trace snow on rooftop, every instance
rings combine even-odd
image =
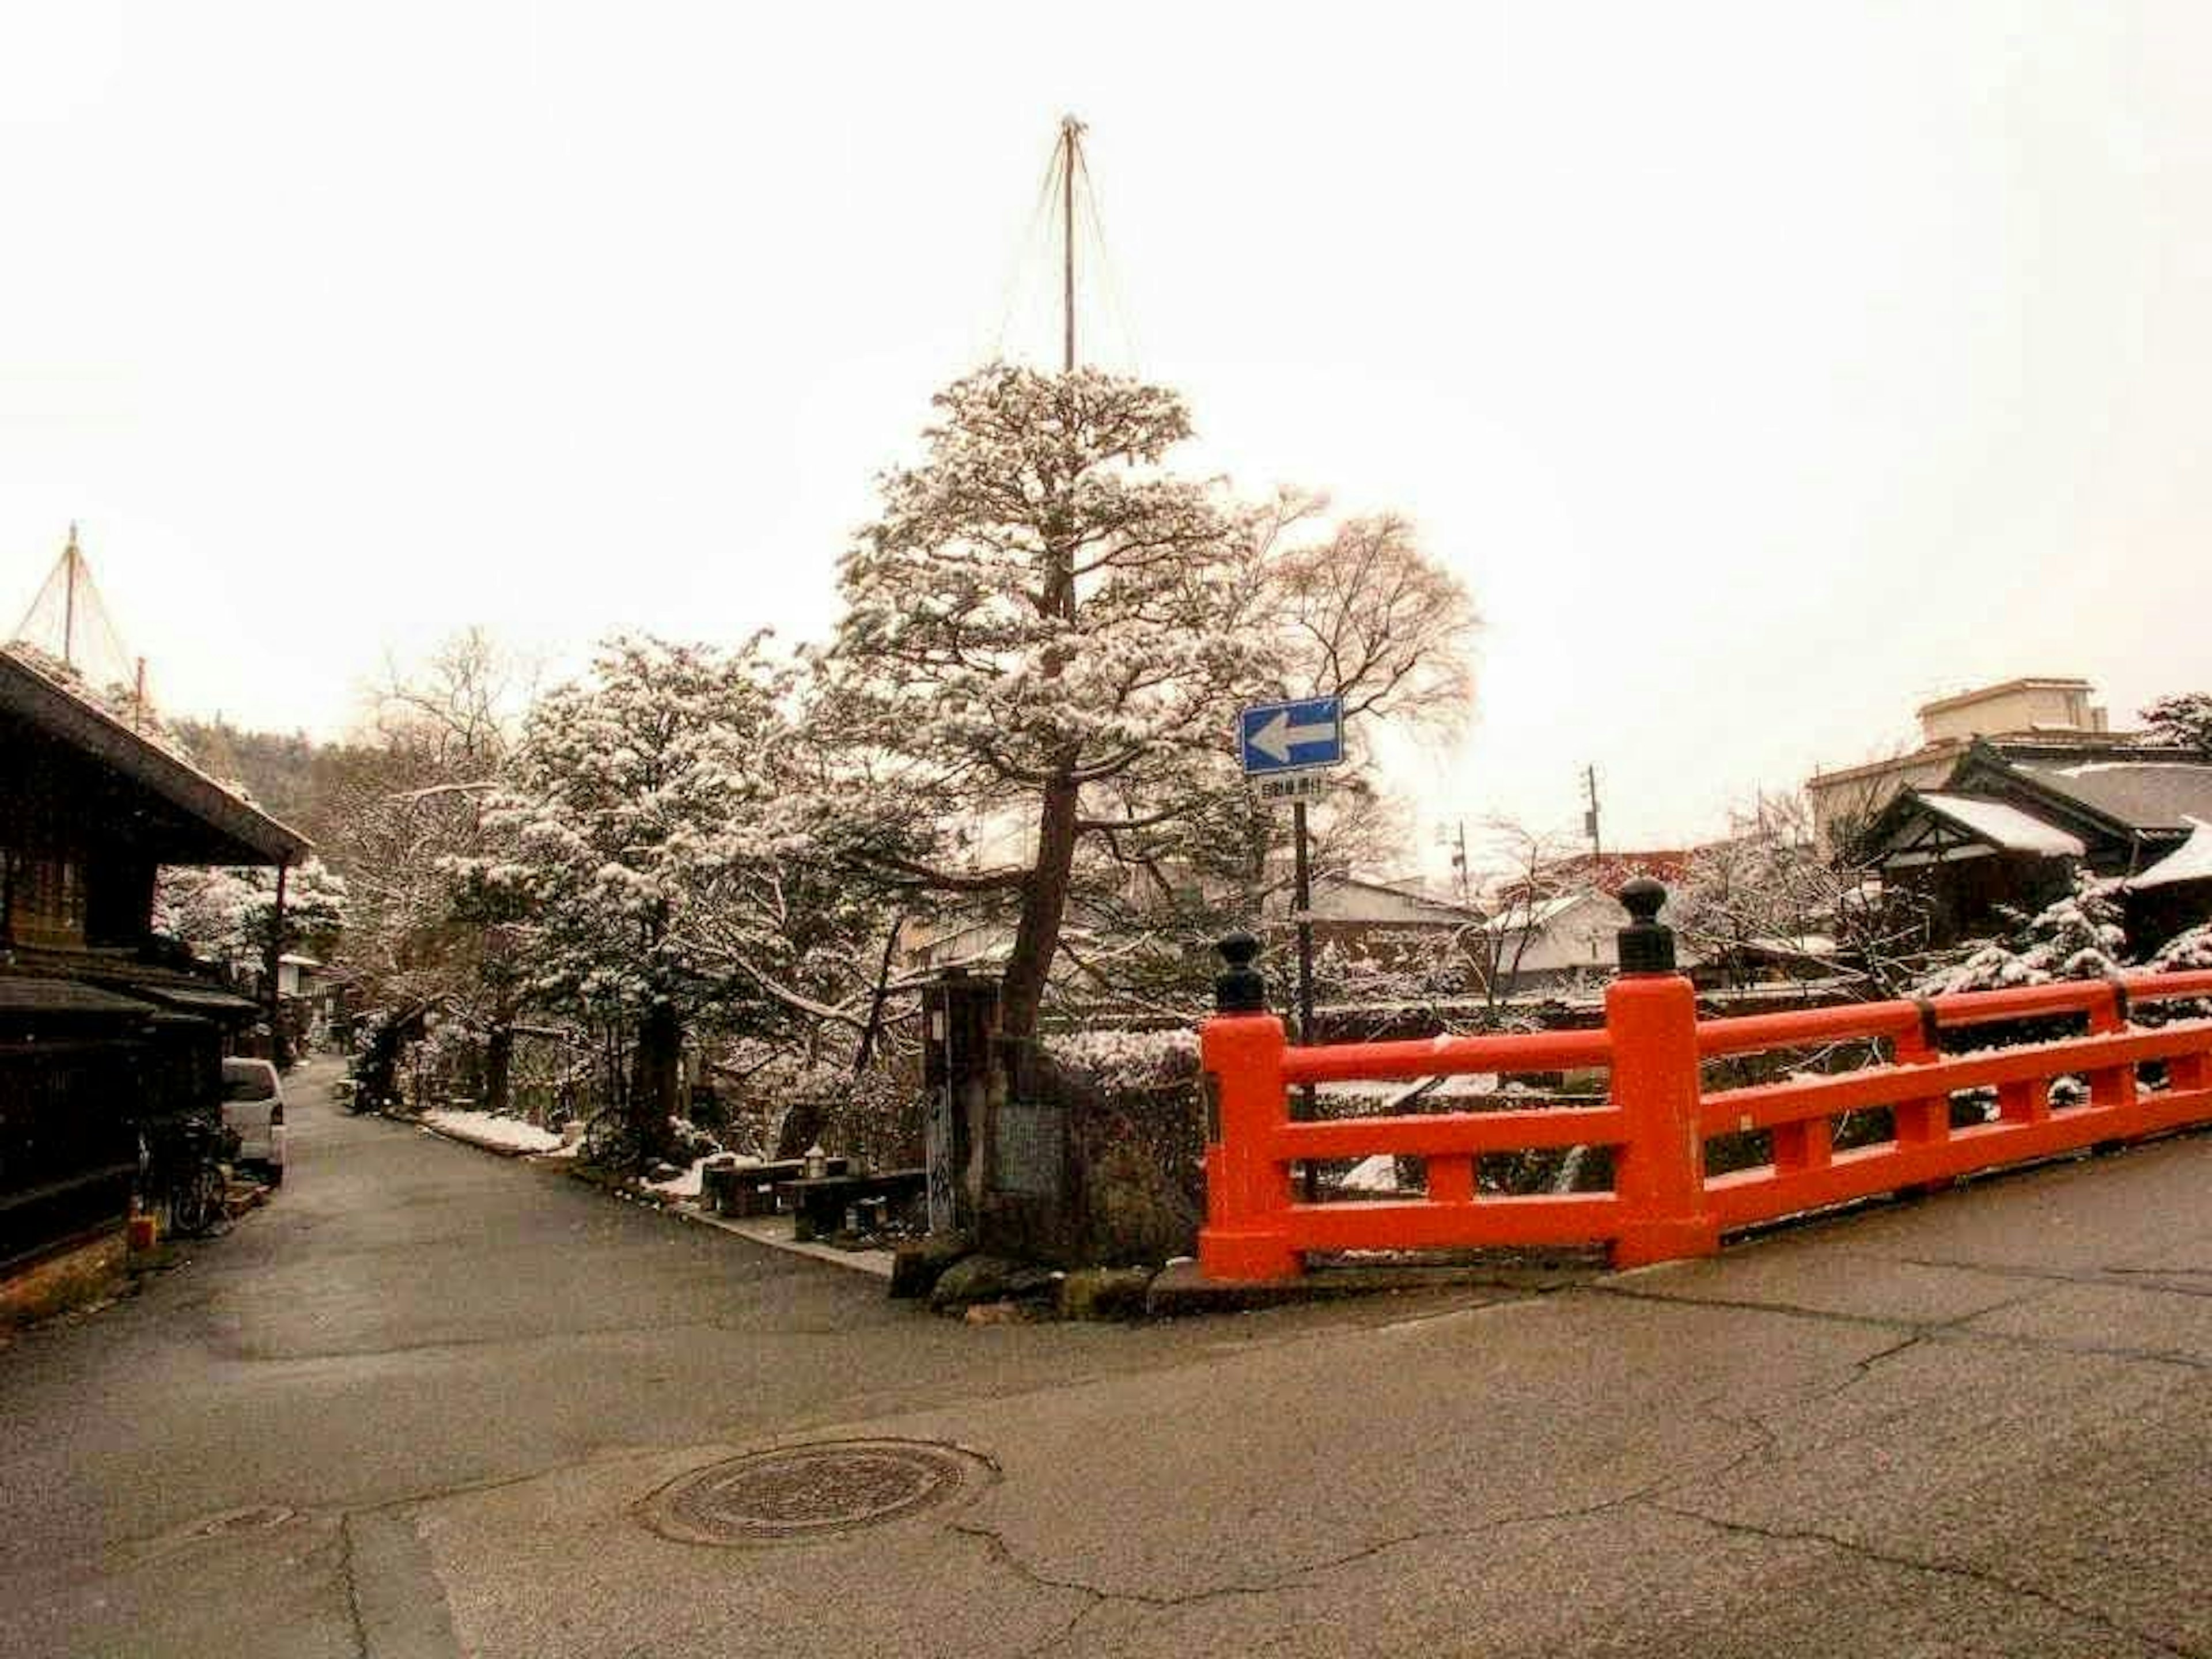
[[[1515,901],[1483,922],[1484,930],[1495,933],[1539,930],[1595,895],[1583,890],[1558,895],[1532,902]]]
[[[2121,770],[2178,769],[2201,771],[2204,769],[2204,763],[2199,760],[2162,760],[2130,758],[2087,762],[2059,768],[2031,768],[2044,771],[2047,775],[2074,778],[2100,773]]]
[[[2212,824],[2191,816],[2185,820],[2191,826],[2190,837],[2180,848],[2124,884],[2135,890],[2212,878]]]
[[[1753,948],[1778,954],[1790,954],[1822,957],[1834,956],[1838,948],[1836,940],[1832,937],[1816,933],[1796,936],[1756,936],[1748,942]]]
[[[1917,799],[1927,807],[1996,846],[2010,851],[2075,858],[2086,855],[2085,844],[2078,838],[2008,804],[1979,797],[1923,792]]]

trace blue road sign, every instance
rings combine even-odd
[[[1240,755],[1244,773],[1252,775],[1336,765],[1343,760],[1342,707],[1340,696],[1259,705],[1241,711],[1238,730]]]

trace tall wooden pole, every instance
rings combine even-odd
[[[74,623],[79,555],[76,539],[76,526],[72,523],[64,552],[64,663],[74,668],[73,649]]]
[[[1076,367],[1074,234],[1073,191],[1081,125],[1072,114],[1063,118],[1061,143],[1063,174],[1063,372],[1072,374]]]

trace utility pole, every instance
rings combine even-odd
[[[276,878],[269,936],[264,946],[267,1014],[270,1024],[272,1062],[279,1071],[289,1068],[293,1059],[289,1038],[283,1027],[280,981],[284,939],[289,861],[279,860],[276,868]]]
[[[1594,872],[1601,875],[1597,867],[1601,862],[1602,856],[1600,828],[1600,808],[1595,768],[1592,765],[1585,768],[1585,781],[1588,794],[1588,807],[1585,817],[1586,832],[1592,843]]]

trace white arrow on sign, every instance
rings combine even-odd
[[[1251,747],[1279,764],[1288,763],[1291,747],[1334,740],[1338,728],[1334,722],[1291,726],[1287,709],[1279,709],[1271,718],[1249,734],[1249,741]]]

